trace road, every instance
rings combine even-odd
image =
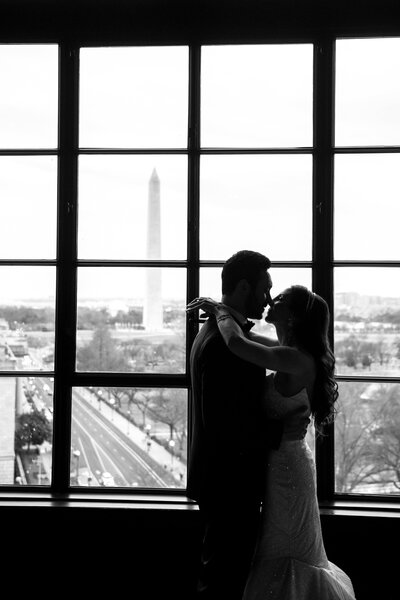
[[[74,390],[73,397],[72,428],[72,441],[73,455],[78,449],[81,455],[74,460],[79,463],[80,484],[84,484],[85,477],[92,476],[92,484],[100,483],[101,473],[106,472],[112,475],[116,486],[121,487],[129,486],[150,488],[171,487],[176,487],[176,482],[171,474],[155,461],[146,450],[135,443],[129,434],[134,426],[126,420],[126,434],[113,421],[122,417],[111,408],[111,419],[103,413],[106,406],[103,402],[103,412],[99,410],[81,394]]]
[[[88,486],[108,485],[114,487],[167,488],[183,488],[185,484],[186,466],[154,440],[152,440],[138,427],[104,401],[100,401],[95,395],[85,388],[73,389],[72,402],[71,450],[71,485]],[[51,421],[53,414],[53,385],[52,378],[42,377],[28,378],[23,384],[30,393],[37,410],[43,411]],[[50,476],[51,470],[51,445],[41,456],[43,466]],[[103,473],[109,473],[108,478],[104,477]]]

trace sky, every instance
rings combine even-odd
[[[258,46],[207,46],[202,49],[201,142],[204,147],[299,147],[312,145],[312,81],[313,53],[311,44]],[[311,218],[312,164],[310,155],[202,156],[200,168],[200,258],[224,260],[239,248],[249,247],[269,255],[272,260],[311,260]],[[187,131],[188,47],[87,49],[81,50],[80,77],[80,147],[151,147],[179,149],[186,146]],[[82,156],[79,161],[78,257],[103,259],[145,258],[147,218],[148,182],[155,167],[161,182],[162,259],[186,259],[186,231],[187,159],[185,155],[158,155],[144,156]],[[336,144],[340,146],[400,144],[400,38],[362,40],[339,40],[336,51]],[[338,155],[335,161],[335,259],[399,260],[398,225],[400,221],[399,178],[400,156],[396,154]],[[57,144],[57,46],[0,45],[0,148],[55,148]],[[55,156],[0,157],[0,259],[55,258],[57,166]],[[44,297],[51,297],[54,286],[54,269],[36,269],[34,276],[1,266],[3,297],[31,297],[43,289]],[[376,289],[383,295],[398,295],[398,269],[383,269],[372,273],[343,271],[337,279],[338,292],[355,285],[362,294]],[[107,293],[111,287],[124,295],[143,288],[143,282],[119,274],[111,280],[97,270],[91,277],[80,276],[81,296]],[[165,295],[185,296],[185,280],[168,277],[165,282]],[[219,270],[203,284],[206,289],[219,289]],[[276,272],[276,290],[292,274]],[[309,285],[310,274],[297,271],[293,274]]]

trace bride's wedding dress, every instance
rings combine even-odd
[[[316,489],[316,476],[314,459],[305,438],[310,415],[310,407],[307,393],[305,389],[290,397],[284,397],[275,389],[273,374],[266,376],[268,416],[284,419],[284,432],[279,450],[271,450],[267,473],[266,500],[258,546],[242,600],[355,600],[352,583],[348,576],[337,566],[328,560],[323,543]]]

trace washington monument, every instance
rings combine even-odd
[[[163,330],[162,286],[162,276],[161,269],[156,267],[150,267],[146,269],[146,283],[145,298],[143,314],[143,323],[146,330],[151,331]],[[154,168],[149,181],[148,204],[147,229],[147,251],[146,258],[150,260],[157,260],[161,258],[161,230],[160,207],[160,180]]]

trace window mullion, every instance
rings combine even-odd
[[[314,151],[313,174],[313,289],[327,301],[331,312],[331,320],[329,334],[330,341],[333,342],[333,166],[334,96],[334,38],[325,38],[314,45]],[[326,437],[318,439],[316,450],[318,495],[320,501],[332,499],[334,491],[334,434],[333,427],[329,426]]]
[[[200,152],[200,71],[201,51],[200,46],[194,45],[190,47],[189,60],[189,101],[188,146],[189,150],[188,163],[188,268],[187,293],[189,299],[198,296],[199,292],[199,202]],[[192,319],[189,325],[188,345],[190,346],[197,332],[197,326]]]
[[[78,124],[78,82],[79,78],[78,49],[72,45],[61,43],[59,54],[59,152],[58,175],[58,228],[56,302],[55,345],[54,414],[53,445],[53,474],[52,478],[53,490],[58,493],[67,491],[69,485],[70,471],[71,409],[71,382],[75,367],[76,297],[76,220]]]
[[[187,253],[188,262],[187,279],[187,299],[189,300],[199,295],[199,212],[200,194],[199,190],[200,182],[200,87],[201,65],[201,49],[199,45],[191,45],[189,49],[189,85],[188,136],[188,230]],[[190,349],[198,330],[198,325],[193,318],[187,321],[186,358],[186,372],[190,374]],[[192,416],[191,409],[192,405],[191,398],[191,387],[189,384],[188,395],[188,435],[187,439],[188,445],[188,453],[191,446],[191,426]]]

